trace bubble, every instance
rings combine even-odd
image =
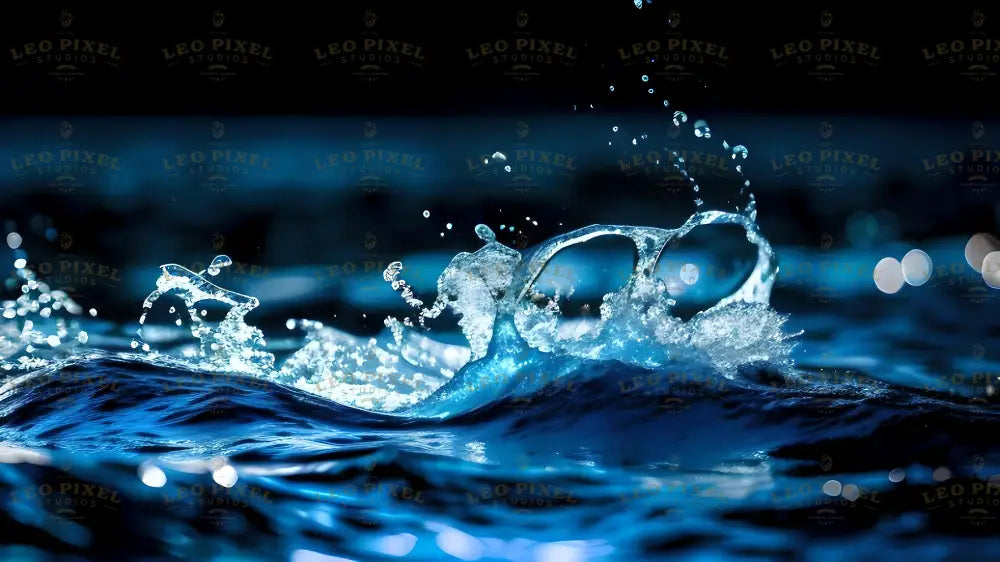
[[[424,218],[429,218],[430,214],[430,211],[428,210],[424,210],[422,214]]]
[[[933,263],[929,255],[923,251],[918,249],[913,249],[906,253],[901,262],[902,270],[905,282],[912,286],[920,286],[926,283],[929,279],[933,270]]]
[[[842,497],[847,500],[852,502],[857,500],[860,496],[860,490],[858,486],[853,484],[848,484],[843,486],[841,493]]]
[[[26,267],[27,263],[26,259],[21,258],[14,260],[14,267],[17,269],[22,269]]]
[[[618,132],[619,128],[617,125],[616,125],[612,127],[612,131],[614,132]]]
[[[12,232],[7,235],[6,239],[8,246],[12,249],[16,249],[20,247],[22,242],[22,238],[20,234],[16,232]]]
[[[990,287],[996,289],[1000,289],[1000,251],[994,251],[985,256],[982,266],[982,276],[986,284]]]
[[[687,115],[683,112],[678,110],[673,113],[673,124],[678,127],[682,123],[686,123],[688,119]]]
[[[840,482],[836,480],[829,480],[823,484],[822,489],[823,493],[829,496],[839,496],[842,490],[842,486]]]
[[[654,93],[654,89],[653,88],[649,88],[648,91],[649,94],[653,94]]]
[[[446,225],[446,229],[449,230],[451,230],[453,228],[453,224],[451,223],[447,223]]]
[[[943,482],[949,480],[952,476],[951,470],[946,467],[938,467],[933,471],[932,476],[933,480],[937,482]]]
[[[699,268],[693,264],[687,263],[682,266],[680,270],[679,277],[683,283],[690,286],[696,283],[699,277]]]
[[[738,154],[741,158],[746,159],[748,156],[748,149],[743,145],[737,145],[732,148],[732,158],[735,159]]]
[[[905,472],[902,468],[898,468],[891,470],[888,477],[891,482],[895,483],[899,483],[905,479]]]
[[[902,267],[899,261],[894,258],[886,257],[879,261],[874,270],[873,277],[877,288],[884,293],[889,294],[893,294],[897,292],[902,288],[904,281]]]
[[[610,92],[614,92],[615,90],[614,86],[612,84],[610,87]]]
[[[496,151],[492,156],[493,160],[506,161],[506,155],[499,151]]]
[[[166,484],[167,480],[165,473],[158,467],[148,462],[146,462],[139,466],[138,473],[140,479],[146,486],[154,488],[161,488]]]
[[[643,82],[648,82],[649,80],[649,79],[648,75],[642,75],[641,78]]]
[[[506,165],[504,168],[505,172],[509,172],[508,173],[512,171],[512,169],[510,165]]]
[[[694,129],[694,133],[696,137],[711,138],[710,129],[706,121],[702,119],[695,120]]]
[[[212,479],[218,484],[226,488],[231,488],[237,482],[238,478],[236,469],[232,465],[224,464],[212,471]]]
[[[986,256],[990,253],[996,251],[1000,251],[1000,240],[988,233],[978,233],[971,237],[965,248],[965,257],[970,266],[977,272],[981,273],[982,264]]]
[[[665,99],[663,101],[663,107],[669,107],[669,101]]]

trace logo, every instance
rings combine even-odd
[[[92,71],[120,71],[122,60],[120,49],[117,45],[88,36],[79,34],[71,29],[75,17],[69,10],[62,10],[58,16],[59,29],[50,36],[12,46],[7,50],[15,67],[23,70],[36,69],[59,82],[71,82],[86,75]]]
[[[923,171],[928,178],[940,181],[945,181],[967,189],[976,194],[985,194],[994,190],[1000,177],[1000,150],[987,143],[987,128],[979,121],[974,121],[969,128],[971,139],[964,147],[936,154],[922,159]]]
[[[21,509],[30,509],[40,513],[46,513],[52,517],[52,525],[76,528],[83,522],[93,519],[98,519],[121,512],[121,495],[120,490],[79,479],[68,472],[72,468],[68,465],[60,468],[58,474],[40,482],[14,489],[9,492],[9,502]],[[46,469],[47,476],[51,469]]]
[[[991,478],[988,482],[976,477],[945,482],[920,492],[920,499],[932,522],[942,522],[946,520],[953,525],[956,521],[970,530],[987,532],[996,528],[1000,511],[1000,483]]]
[[[214,83],[222,82],[245,72],[270,68],[273,62],[273,51],[271,46],[233,35],[222,29],[225,23],[224,13],[215,9],[210,16],[211,30],[204,36],[177,42],[161,48],[160,52],[167,67],[175,71],[190,71]]]
[[[830,11],[824,10],[819,13],[819,27],[815,35],[769,48],[770,59],[777,69],[793,73],[799,73],[823,83],[828,83],[840,79],[856,69],[877,69],[880,63],[881,54],[880,47],[870,42],[851,37],[839,35],[833,29],[834,17]]]
[[[240,180],[259,176],[273,170],[271,157],[258,152],[234,145],[226,140],[226,126],[220,121],[214,121],[208,126],[210,140],[206,144],[184,152],[162,158],[163,169],[166,175],[179,181],[187,180],[215,192],[220,192],[237,185]]]
[[[57,374],[42,373],[29,377],[23,377],[4,385],[5,392],[9,392],[47,387],[53,402],[65,405],[79,401],[85,403],[92,395],[119,391],[118,381],[104,376],[77,372],[61,371]],[[34,350],[26,350],[29,354]]]
[[[634,376],[627,380],[617,381],[623,399],[630,400],[640,399],[655,402],[658,411],[669,414],[678,414],[691,408],[694,402],[710,398],[719,399],[727,390],[727,380],[716,376],[693,372],[679,372],[663,373],[658,372],[650,374]]]
[[[833,244],[833,237],[827,232],[821,233],[820,248],[823,250],[827,250],[831,248]]]
[[[244,511],[251,512],[264,510],[274,503],[270,490],[256,486],[251,486],[239,481],[229,487],[223,486],[213,481],[211,484],[172,485],[169,490],[165,489],[160,493],[167,510],[187,513],[195,510],[193,517],[218,528],[242,527],[245,523]]]
[[[855,484],[842,482],[830,477],[834,461],[829,455],[825,454],[819,459],[819,468],[826,475],[814,480],[810,479],[799,484],[775,489],[770,492],[770,499],[774,506],[789,518],[801,519],[803,523],[815,528],[835,530],[854,527],[872,522],[876,519],[883,500],[878,491],[868,489]]]
[[[84,290],[99,287],[115,288],[122,282],[120,268],[99,262],[91,257],[70,252],[75,242],[73,235],[64,231],[59,234],[57,244],[60,250],[54,258],[31,263],[27,266],[35,275],[38,280],[47,284],[54,290],[60,290],[77,300]]]
[[[879,157],[841,144],[834,138],[834,126],[828,121],[823,121],[818,126],[819,139],[814,148],[784,154],[770,160],[771,170],[777,177],[803,183],[824,193],[829,193],[848,185],[857,185],[860,180],[875,181],[881,171],[881,161]]]
[[[546,184],[572,178],[577,174],[576,156],[549,147],[536,144],[532,137],[532,127],[524,120],[515,122],[513,129],[513,138],[509,148],[482,153],[466,158],[466,172],[474,179],[500,184],[512,188],[517,192],[523,193]]]
[[[871,283],[872,273],[872,264],[863,260],[847,261],[832,259],[810,259],[797,262],[782,263],[777,282],[779,286],[795,288],[802,291],[810,290],[810,296],[822,304],[832,304],[843,297],[842,291],[837,287],[856,283],[858,279],[866,279]],[[833,244],[832,236],[828,241],[821,237],[821,249],[826,242]]]
[[[466,59],[473,68],[492,73],[497,72],[505,78],[518,83],[525,83],[538,79],[547,72],[559,69],[574,69],[579,61],[579,46],[557,40],[545,35],[539,35],[529,30],[529,14],[523,10],[518,10],[513,17],[514,28],[509,36],[498,38],[493,38],[465,48]]]
[[[225,243],[225,237],[220,233],[214,233],[211,240],[212,246],[214,250],[219,251],[222,249]]]
[[[922,59],[928,69],[946,74],[959,76],[973,83],[982,83],[995,78],[1000,64],[1000,38],[993,37],[983,27],[986,21],[986,15],[980,10],[974,10],[970,18],[971,28],[965,36],[929,45],[921,49]]]
[[[373,121],[365,121],[360,128],[361,143],[357,146],[334,151],[313,157],[317,173],[334,176],[339,182],[356,184],[365,192],[375,192],[384,187],[419,182],[428,175],[424,156],[394,147],[387,146],[377,139],[378,129]]]
[[[730,178],[733,170],[730,166],[731,159],[722,154],[703,149],[699,150],[690,148],[680,140],[680,125],[668,124],[667,137],[663,143],[658,143],[655,148],[645,148],[653,144],[646,141],[647,136],[639,135],[644,141],[626,145],[626,151],[617,161],[619,172],[626,178],[641,180],[645,185],[674,194],[691,193],[692,184],[689,178]]]
[[[324,46],[314,48],[313,53],[316,61],[320,68],[349,72],[352,77],[366,83],[373,83],[397,73],[421,71],[425,68],[426,60],[425,47],[421,45],[381,33],[376,27],[379,19],[375,12],[369,9],[365,11],[362,20],[364,28],[358,36],[329,42]]]
[[[673,83],[699,79],[721,72],[729,71],[729,54],[727,45],[678,31],[682,19],[678,12],[672,10],[662,31],[663,35],[658,35],[618,47],[616,52],[618,60],[626,71],[638,72]]]
[[[490,504],[507,508],[515,512],[527,513],[536,510],[556,509],[577,504],[580,500],[572,491],[541,480],[535,481],[526,479],[519,481],[498,483],[485,485],[476,490],[466,492],[466,498],[469,504],[476,505]]]
[[[81,187],[98,186],[114,179],[121,170],[119,156],[81,145],[71,140],[75,131],[73,126],[68,120],[59,123],[54,132],[60,141],[51,146],[25,152],[10,158],[11,169],[15,177],[32,184],[50,186],[63,193],[71,192]]]
[[[204,402],[202,412],[208,415],[228,416],[233,407],[232,397],[249,395],[266,391],[268,384],[264,379],[252,376],[223,373],[204,374],[200,373],[190,373],[166,379],[163,384],[163,390],[167,396],[175,392],[182,395],[186,395],[198,389],[212,388],[211,398]]]

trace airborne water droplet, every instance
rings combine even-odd
[[[210,275],[215,276],[219,274],[222,268],[228,267],[232,264],[232,260],[226,255],[219,255],[214,258],[207,269],[207,273]]]
[[[475,232],[480,239],[485,242],[495,242],[496,238],[495,234],[486,224],[480,224],[475,227]]]
[[[510,165],[506,165],[504,168],[505,172],[509,172],[508,173],[512,171],[512,169]]]
[[[682,123],[686,123],[688,119],[687,115],[682,111],[676,110],[673,115],[673,124],[678,127]]]
[[[641,78],[643,82],[648,82],[649,78],[648,75],[642,75]]]
[[[429,218],[430,214],[429,210],[424,210],[422,214],[424,218]]]

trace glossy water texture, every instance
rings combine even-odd
[[[995,331],[987,315],[968,317],[960,301],[991,298],[988,293],[952,290],[936,281],[895,294],[889,311],[866,266],[831,292],[794,284],[800,266],[782,276],[778,259],[801,265],[816,257],[800,248],[773,248],[758,228],[756,202],[740,176],[738,199],[722,210],[709,210],[693,177],[694,214],[676,228],[597,224],[556,236],[522,252],[499,243],[488,225],[475,227],[481,246],[458,254],[442,272],[434,295],[414,294],[403,262],[390,263],[382,277],[400,296],[402,315],[385,319],[385,330],[376,338],[360,338],[311,320],[289,319],[287,326],[305,333],[279,361],[248,316],[268,295],[243,295],[212,282],[232,261],[220,255],[202,272],[167,263],[144,303],[135,338],[104,337],[102,345],[84,344],[103,329],[65,295],[54,294],[19,268],[25,298],[4,306],[13,313],[3,335],[5,380],[0,390],[0,499],[5,559],[43,559],[49,554],[74,554],[96,559],[182,557],[204,560],[646,560],[685,557],[741,559],[867,559],[890,546],[914,559],[938,559],[949,549],[980,559],[992,556],[1000,523],[997,369],[985,339],[970,348],[969,335]],[[688,319],[675,312],[684,285],[707,284],[709,276],[675,278],[660,265],[694,229],[742,229],[756,257],[731,289]],[[606,236],[627,239],[635,248],[634,268],[620,287],[607,293],[595,315],[570,316],[561,309],[576,289],[545,286],[545,268],[566,249]],[[179,327],[187,319],[191,341],[176,347],[163,343],[163,326],[148,326],[147,314],[169,294],[184,306],[169,308]],[[442,341],[428,326],[447,313],[456,315],[464,344]],[[945,239],[923,245],[942,264],[961,259],[962,243]],[[748,148],[712,140],[708,124],[698,119],[691,133],[745,160]],[[880,256],[856,252],[835,259],[874,265]],[[210,320],[211,307],[224,309],[221,320]],[[687,114],[675,113],[675,127],[687,123]]]

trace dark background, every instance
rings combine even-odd
[[[532,245],[555,233],[597,222],[676,226],[693,211],[690,193],[657,169],[623,170],[621,162],[642,151],[629,147],[629,138],[648,133],[648,150],[702,150],[708,144],[670,137],[673,109],[708,120],[716,153],[723,138],[750,149],[744,170],[759,201],[761,228],[776,245],[834,250],[996,231],[998,169],[988,164],[983,173],[931,166],[938,154],[993,155],[1000,143],[997,102],[1000,62],[1000,11],[987,4],[949,4],[928,8],[870,3],[776,6],[652,2],[638,9],[629,0],[589,4],[537,2],[258,4],[105,6],[23,3],[3,8],[0,83],[4,83],[0,206],[24,237],[31,260],[64,272],[54,281],[113,320],[132,320],[161,263],[204,264],[218,253],[228,253],[242,268],[230,287],[271,291],[270,303],[281,302],[273,286],[252,284],[272,272],[294,267],[320,284],[288,314],[340,319],[349,330],[377,330],[358,311],[379,312],[344,295],[387,290],[380,273],[388,261],[429,255],[416,286],[429,289],[448,256],[479,247],[471,231],[478,222],[516,224],[524,232],[500,236],[510,245]],[[367,38],[419,45],[422,60],[378,61],[379,69],[362,69],[360,64],[321,66],[313,50],[334,43]],[[473,65],[465,49],[516,38],[571,45],[576,58],[528,62],[531,68],[513,69],[514,63]],[[164,59],[164,51],[198,38],[257,42],[271,58],[226,59],[224,69]],[[83,39],[117,47],[114,62],[21,64],[26,44]],[[838,53],[831,69],[774,59],[771,50],[823,39],[878,47],[878,60]],[[238,173],[171,174],[178,155],[229,149],[268,160],[267,168]],[[701,54],[665,71],[662,50],[656,63],[622,59],[618,49],[672,39],[725,46],[725,60]],[[27,157],[78,149],[118,158],[116,170],[87,174],[23,168]],[[786,156],[825,151],[877,156],[878,170],[852,166],[825,173],[780,165]],[[922,50],[961,40],[968,55],[974,40],[992,49],[982,67],[926,61]],[[363,155],[365,150],[392,152],[420,167],[382,161],[376,169],[319,166],[330,153]],[[496,150],[524,154],[522,177],[469,166]],[[883,218],[876,233],[860,239],[847,231],[860,212]],[[572,159],[574,170],[531,158],[542,153]],[[44,237],[49,225],[70,236]]]

